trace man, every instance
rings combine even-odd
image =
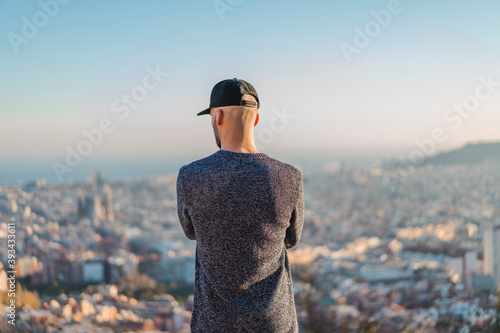
[[[259,152],[254,144],[253,128],[258,122],[259,99],[254,87],[244,80],[233,79],[219,82],[212,90],[210,106],[197,115],[210,114],[216,142],[220,150],[209,156],[181,168],[177,180],[177,199],[179,219],[186,236],[196,242],[194,308],[191,324],[191,332],[256,332],[260,333],[283,332],[298,332],[291,274],[286,250],[298,244],[303,226],[303,191],[301,174],[297,169]]]

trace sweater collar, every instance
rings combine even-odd
[[[248,153],[234,152],[220,149],[213,155],[218,156],[224,157],[239,158],[251,158],[249,159],[256,158],[267,158],[268,156],[264,153]]]

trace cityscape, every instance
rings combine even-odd
[[[240,327],[245,331],[265,320],[276,330],[289,324],[302,333],[500,333],[500,38],[500,0],[421,1],[403,0],[353,1],[254,1],[232,0],[190,1],[102,1],[39,0],[0,2],[0,198],[0,333],[112,333],[145,332],[182,333]],[[294,168],[292,187],[285,170],[269,172],[281,189],[270,193],[269,200],[254,201],[268,196],[233,194],[231,168],[206,169],[190,179],[185,207],[192,208],[190,197],[200,188],[214,200],[180,215],[186,217],[217,214],[239,230],[197,239],[224,248],[211,257],[195,243],[189,222],[183,232],[177,209],[177,176],[182,166],[214,153],[217,148],[240,153],[260,152],[301,170],[303,193]],[[281,271],[265,262],[257,273],[274,273],[251,281],[251,300],[246,291],[221,282],[221,276],[237,273],[234,254],[257,254],[263,263],[275,252],[262,245],[269,238],[278,250],[282,241],[267,223],[257,224],[264,234],[251,246],[239,246],[248,233],[225,212],[238,212],[238,219],[247,221],[231,203],[253,208],[246,212],[267,222],[279,214],[285,241],[280,256]],[[295,191],[304,201],[304,225],[298,245],[288,249],[302,211],[302,204],[285,205]],[[222,192],[235,201],[215,196],[212,185],[201,187],[194,181],[211,177],[230,180]],[[286,297],[269,282],[286,270]],[[207,302],[230,297],[201,297],[222,289],[233,297],[224,305]],[[204,278],[214,271],[206,268],[214,257],[222,269],[216,278]],[[289,227],[281,206],[292,207]],[[248,191],[252,184],[235,186],[234,193]],[[229,211],[211,209],[220,204]],[[216,86],[233,88],[217,92]]]
[[[426,165],[413,168],[410,176],[389,182],[389,169],[381,167],[360,167],[341,162],[330,162],[317,166],[297,165],[303,176],[305,199],[305,221],[302,237],[298,246],[288,251],[292,272],[297,315],[301,332],[498,332],[500,268],[500,168],[496,161],[472,164]],[[188,332],[193,300],[195,242],[186,238],[178,221],[176,206],[176,174],[109,180],[96,171],[83,183],[48,184],[43,180],[0,187],[0,252],[3,264],[0,273],[2,332],[135,332],[139,331]],[[8,280],[10,272],[9,234],[15,234],[15,286]],[[8,308],[8,291],[16,293],[15,309]],[[7,323],[13,310],[16,326]]]

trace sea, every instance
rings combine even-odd
[[[13,157],[0,159],[0,185],[21,185],[43,179],[48,184],[60,184],[69,182],[76,183],[84,182],[90,179],[94,171],[98,171],[103,179],[117,180],[159,175],[176,174],[182,166],[211,154],[201,155],[166,157],[114,157],[92,156],[82,159],[81,163],[59,174],[53,165],[58,164],[68,166],[63,157]],[[335,158],[326,156],[320,157],[303,157],[287,155],[269,155],[284,162],[304,168],[316,169],[329,162],[339,161]],[[363,166],[373,165],[373,159],[344,159],[340,160],[352,165]]]

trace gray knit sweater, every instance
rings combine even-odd
[[[178,215],[183,229],[187,237],[196,241],[194,308],[191,324],[191,332],[256,332],[261,333],[284,332],[298,332],[291,274],[286,249],[298,245],[303,225],[303,191],[301,174],[296,168],[269,157],[263,153],[240,153],[220,150],[211,155],[181,168],[177,180]]]

